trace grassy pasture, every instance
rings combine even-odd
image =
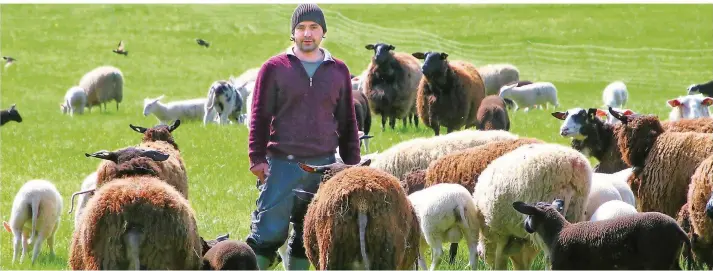
[[[139,143],[141,136],[128,128],[128,124],[151,126],[158,123],[154,116],[142,116],[143,98],[165,95],[164,101],[205,97],[212,82],[260,65],[269,57],[282,51],[289,45],[289,26],[293,5],[66,5],[0,5],[0,53],[18,58],[16,65],[0,71],[0,109],[15,104],[25,120],[21,123],[8,123],[0,130],[0,215],[5,222],[9,219],[14,195],[23,183],[31,179],[48,179],[56,184],[64,199],[63,217],[55,242],[56,258],[49,258],[44,244],[38,264],[29,266],[30,253],[23,264],[12,264],[12,235],[4,231],[0,235],[0,269],[66,269],[74,215],[67,215],[71,193],[79,189],[82,179],[96,168],[99,161],[84,157],[85,152],[116,149]],[[372,53],[363,45],[383,41],[395,45],[397,51],[441,50],[450,54],[449,59],[467,59],[478,65],[508,61],[519,67],[522,79],[553,82],[558,88],[561,110],[572,107],[596,107],[601,105],[601,90],[612,80],[625,80],[631,95],[627,107],[637,112],[656,114],[666,120],[669,109],[664,101],[684,94],[688,84],[705,82],[712,78],[713,44],[713,5],[331,5],[324,4],[328,30],[324,46],[347,63],[354,74],[360,73],[366,66]],[[230,231],[232,238],[244,238],[248,232],[251,212],[257,197],[254,178],[248,170],[247,149],[247,128],[242,125],[222,126],[182,123],[175,134],[187,166],[190,182],[190,201],[196,212],[201,235],[210,238]],[[114,65],[122,70],[125,78],[124,99],[117,112],[114,102],[107,105],[108,111],[100,113],[96,107],[88,114],[72,117],[60,113],[58,106],[68,88],[76,84],[84,73],[100,65]],[[560,122],[552,117],[549,110],[512,113],[512,133],[568,145],[557,133]],[[396,130],[381,131],[380,117],[374,116],[372,151],[380,151],[403,140],[433,134],[427,127],[403,127],[398,122]],[[439,269],[463,269],[467,263],[467,246],[461,245],[456,266],[441,263]],[[125,40],[128,57],[111,53],[120,40]],[[212,43],[210,48],[199,47],[193,40],[200,37]],[[533,268],[542,269],[544,265],[539,259]]]

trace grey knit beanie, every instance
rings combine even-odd
[[[304,21],[313,21],[319,24],[323,29],[324,33],[328,32],[327,31],[326,22],[322,10],[315,4],[300,4],[294,11],[291,20],[291,33],[294,34],[294,30],[298,24]]]

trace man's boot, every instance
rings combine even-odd
[[[289,255],[288,258],[286,268],[287,266],[287,270],[309,270],[310,266],[310,263],[308,259],[293,256]]]

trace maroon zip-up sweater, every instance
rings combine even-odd
[[[259,71],[253,94],[251,120],[249,131],[249,150],[250,168],[260,163],[266,163],[266,156],[286,157],[291,155],[296,159],[301,159],[329,155],[335,153],[335,149],[339,145],[340,155],[346,164],[357,164],[360,160],[360,150],[357,124],[353,104],[350,73],[344,62],[331,56],[327,50],[322,47],[325,57],[311,79],[290,46],[286,52],[272,57],[265,62]]]

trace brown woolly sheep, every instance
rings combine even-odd
[[[304,219],[304,244],[309,261],[319,270],[351,269],[400,270],[416,268],[421,233],[417,216],[414,209],[400,185],[397,178],[383,171],[366,166],[371,162],[367,160],[355,167],[337,163],[324,166],[312,166],[299,164],[302,169],[308,172],[324,174],[323,181],[309,206]]]
[[[510,122],[506,107],[505,100],[497,95],[489,95],[483,99],[477,112],[477,120],[478,124],[477,128],[480,130],[502,130],[509,131],[510,127]]]
[[[679,221],[683,221],[682,226],[686,225],[690,227],[688,231],[692,242],[693,250],[700,261],[705,262],[709,268],[713,266],[713,197],[711,197],[711,191],[713,191],[713,156],[708,156],[697,168],[692,176],[687,195],[687,202],[680,213]]]
[[[79,227],[74,231],[69,256],[69,267],[75,270],[80,269],[148,269],[195,270],[201,267],[202,246],[198,234],[195,213],[186,199],[170,185],[158,179],[158,166],[147,161],[166,161],[168,155],[155,150],[144,150],[130,147],[115,152],[101,151],[86,156],[109,160],[119,165],[117,178],[97,189],[95,194],[87,203]]]
[[[403,188],[407,195],[409,195],[424,188],[426,176],[426,169],[418,169],[416,170],[412,170],[405,174],[402,180],[400,180],[401,186]]]
[[[641,212],[649,212],[654,211],[663,213],[669,216],[675,216],[686,202],[686,197],[690,180],[699,164],[713,152],[713,134],[690,132],[665,132],[657,117],[653,115],[629,116],[624,116],[610,109],[610,113],[622,122],[621,127],[617,132],[618,147],[625,163],[633,168],[633,173],[629,180],[629,184],[636,197],[636,207]]]
[[[662,121],[661,123],[664,130],[672,132],[692,132],[709,133],[713,133],[713,118],[697,118],[695,119],[681,119],[674,121]]]
[[[396,119],[402,119],[405,127],[407,118],[411,116],[412,108],[415,104],[417,87],[422,76],[420,69],[420,64],[418,60],[409,54],[401,52],[392,52],[396,49],[393,45],[384,43],[378,43],[376,44],[366,44],[365,49],[374,51],[371,61],[368,65],[366,75],[363,79],[363,90],[368,98],[371,109],[374,114],[381,115],[382,131],[386,129],[386,119],[389,118],[389,126],[394,130]]]
[[[423,123],[432,129],[436,135],[440,135],[440,126],[445,126],[448,133],[462,128],[466,129],[477,126],[477,113],[480,105],[485,96],[485,86],[479,72],[473,64],[461,60],[447,61],[448,53],[427,51],[429,52],[416,52],[412,55],[418,59],[425,59],[422,69],[423,76],[418,87],[418,92],[416,100],[417,112]]]
[[[691,243],[686,234],[678,225],[674,219],[659,212],[638,213],[599,221],[586,221],[575,223],[571,223],[565,219],[562,213],[564,209],[564,201],[556,198],[551,205],[542,201],[535,204],[529,204],[516,200],[512,205],[515,210],[525,215],[524,228],[529,234],[536,234],[543,242],[546,247],[552,270],[579,270],[590,269],[609,270],[614,269],[637,270],[653,270],[680,269],[679,262],[679,257],[682,245],[686,245],[689,271],[692,266]]]
[[[215,240],[204,241],[201,236],[201,241],[203,244],[203,260],[201,270],[259,270],[257,263],[256,255],[252,248],[242,241],[234,240],[227,240],[227,236],[224,238],[219,237]]]

